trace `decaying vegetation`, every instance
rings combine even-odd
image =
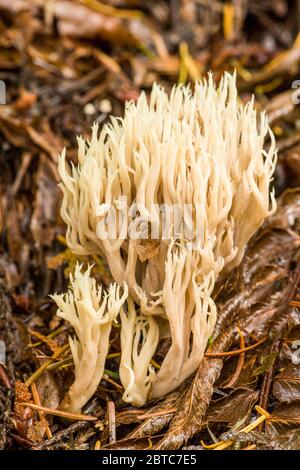
[[[0,447],[10,449],[28,448],[43,449],[143,449],[213,448],[299,449],[300,381],[300,309],[299,285],[300,207],[299,108],[292,83],[299,78],[300,40],[298,36],[300,12],[297,2],[280,1],[240,2],[159,0],[154,10],[152,2],[135,0],[102,2],[85,0],[72,2],[72,16],[68,0],[49,2],[18,0],[12,1],[0,0],[0,78],[7,83],[7,105],[0,105],[1,212],[0,299]],[[103,327],[111,329],[108,355],[101,383],[85,407],[58,407],[74,379],[74,366],[68,340],[72,328],[56,312],[49,293],[66,291],[69,274],[74,272],[77,261],[86,269],[93,262],[92,274],[105,290],[111,281],[108,266],[99,253],[74,254],[66,245],[64,224],[59,215],[61,195],[58,189],[58,156],[65,145],[69,161],[77,162],[76,134],[90,138],[90,126],[96,118],[101,127],[111,115],[122,116],[125,100],[137,100],[142,89],[148,93],[156,80],[169,90],[175,82],[192,83],[212,70],[217,81],[225,70],[235,70],[241,100],[246,101],[255,93],[257,109],[266,111],[277,142],[278,158],[274,181],[278,207],[251,241],[241,264],[216,284],[213,295],[219,314],[211,343],[196,373],[164,398],[138,408],[124,402],[119,370],[121,348],[118,326],[112,323],[113,315]],[[170,345],[167,341],[161,341],[151,367],[158,371]]]

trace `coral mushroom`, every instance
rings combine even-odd
[[[102,287],[97,287],[95,279],[90,277],[91,266],[83,274],[80,267],[77,263],[74,276],[70,276],[70,290],[65,294],[51,296],[59,308],[57,314],[69,322],[75,330],[77,339],[69,338],[70,345],[75,367],[75,379],[63,402],[61,408],[78,413],[95,392],[103,374],[105,361],[109,347],[109,339],[112,323],[116,318],[127,296],[127,287],[125,286],[123,295],[121,296],[119,284],[111,284],[107,292],[103,292]]]
[[[189,87],[175,86],[169,95],[159,85],[154,85],[149,100],[143,92],[136,103],[127,103],[124,118],[113,118],[98,134],[98,125],[94,126],[91,141],[87,142],[79,138],[78,165],[68,169],[64,151],[59,160],[60,186],[63,192],[62,217],[67,225],[67,243],[71,250],[78,255],[100,254],[105,257],[114,280],[120,284],[126,283],[131,297],[140,309],[138,321],[132,303],[126,313],[121,313],[122,329],[122,354],[120,377],[126,391],[124,397],[139,405],[143,404],[149,396],[160,397],[172,390],[196,370],[203,356],[208,339],[213,332],[217,311],[211,296],[216,281],[240,263],[248,241],[265,220],[275,210],[276,202],[270,184],[276,161],[275,140],[264,113],[256,114],[253,99],[245,105],[238,101],[235,75],[224,73],[218,88],[211,77],[196,84],[193,92]],[[154,354],[159,338],[167,335],[172,342],[157,375],[149,367],[150,356]],[[142,354],[146,356],[141,371],[135,364]],[[266,137],[270,138],[268,150],[263,149]]]

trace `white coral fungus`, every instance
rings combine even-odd
[[[111,284],[107,292],[103,291],[101,287],[97,287],[95,279],[90,277],[91,266],[85,273],[81,273],[81,266],[77,264],[74,277],[70,275],[70,290],[64,294],[51,296],[58,306],[57,315],[68,321],[75,330],[76,338],[68,338],[75,366],[75,379],[62,403],[62,408],[78,413],[95,392],[102,377],[109,346],[109,339],[112,323],[116,318],[128,294],[126,285],[121,296],[120,286],[116,284]]]
[[[99,254],[105,256],[114,280],[120,283],[126,282],[131,296],[139,307],[141,318],[136,322],[133,304],[122,316],[122,358],[120,372],[126,399],[141,404],[148,398],[150,389],[152,397],[161,397],[175,388],[198,367],[215,324],[216,308],[211,296],[217,278],[224,275],[240,263],[247,243],[266,218],[275,210],[276,203],[270,185],[276,159],[275,140],[264,113],[256,114],[253,99],[245,105],[238,101],[235,75],[224,73],[218,88],[211,77],[196,84],[193,92],[189,87],[175,86],[169,96],[160,85],[154,85],[149,100],[143,92],[136,103],[127,103],[124,118],[115,118],[98,133],[98,126],[94,125],[91,142],[79,138],[78,165],[68,169],[64,151],[59,160],[59,169],[63,199],[61,214],[67,225],[67,243],[72,251],[80,255]],[[174,220],[171,216],[168,235],[163,234],[161,207],[191,207],[190,215],[186,224],[193,235],[190,239],[182,235],[182,229],[174,231]],[[171,345],[158,373],[154,374],[148,363],[157,343],[157,330],[165,336],[166,326]],[[128,212],[128,220],[143,228],[142,233],[150,226],[151,231],[146,240],[128,234],[122,213],[125,199],[129,208],[136,206],[137,210]],[[103,237],[106,217],[111,206],[116,216],[110,220],[113,236]],[[268,150],[264,149],[265,137],[269,138]],[[137,366],[137,357],[140,362],[140,370]]]
[[[133,300],[129,296],[128,301],[128,310],[127,315],[122,308],[120,315],[121,319],[121,359],[119,372],[121,381],[125,389],[123,396],[123,400],[127,402],[131,402],[138,406],[143,405],[148,398],[152,382],[155,376],[155,372],[153,367],[150,363],[158,345],[159,335],[159,328],[157,323],[154,318],[147,316],[137,315]]]

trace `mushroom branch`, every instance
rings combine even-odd
[[[81,411],[81,409],[94,394],[98,386],[103,374],[105,362],[109,347],[109,339],[112,323],[116,318],[128,294],[127,286],[125,284],[123,295],[121,295],[121,287],[116,284],[111,284],[105,293],[90,276],[91,266],[85,273],[81,273],[81,266],[77,264],[74,276],[70,275],[70,290],[64,294],[51,296],[58,306],[57,315],[63,318],[71,324],[75,331],[77,339],[69,338],[70,346],[75,366],[75,379],[62,403],[60,408],[77,413]]]
[[[144,404],[149,396],[152,383],[155,377],[155,373],[154,369],[150,363],[152,358],[156,351],[159,339],[159,328],[156,320],[149,316],[137,315],[133,300],[129,297],[127,302],[128,306],[127,313],[122,309],[120,314],[121,320],[121,357],[119,373],[121,382],[124,387],[123,401],[133,403],[138,406]]]
[[[126,283],[131,299],[121,314],[121,343],[122,353],[120,376],[125,389],[124,399],[140,405],[150,397],[159,398],[174,389],[197,369],[204,353],[208,339],[213,331],[217,313],[212,294],[216,280],[221,278],[240,263],[249,240],[266,218],[274,212],[276,204],[270,185],[276,162],[275,140],[265,114],[256,112],[253,99],[244,105],[238,98],[235,75],[225,73],[217,87],[212,76],[195,84],[194,90],[187,86],[175,86],[169,95],[160,85],[154,85],[148,100],[144,92],[136,102],[127,103],[123,119],[112,117],[109,123],[100,130],[94,125],[90,142],[78,138],[78,165],[69,167],[64,151],[59,160],[60,186],[63,192],[61,215],[67,225],[66,241],[70,249],[77,255],[100,255],[105,256],[114,281],[120,284]],[[170,347],[157,374],[149,365],[160,340],[167,337],[170,342]],[[143,367],[139,368],[137,360],[143,360]],[[268,138],[268,150],[264,148]]]

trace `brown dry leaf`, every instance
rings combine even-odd
[[[117,29],[120,34],[122,32],[121,28],[122,22],[121,18],[107,17],[107,16],[94,11],[83,5],[66,0],[61,1],[56,1],[54,11],[55,16],[58,20],[58,27],[60,34],[78,37],[85,37],[90,38],[100,34],[105,37],[110,34],[116,34]],[[70,9],[72,9],[72,15],[70,15]]]
[[[247,82],[247,86],[258,84],[265,81],[271,81],[274,77],[282,75],[296,75],[299,70],[300,48],[300,35],[299,33],[291,47],[278,54],[262,68],[258,71],[252,74],[251,78]]]
[[[36,338],[46,344],[52,352],[52,353],[56,353],[60,348],[61,347],[57,345],[56,341],[51,338],[46,336],[39,332],[31,329],[28,329],[28,331],[32,337]]]
[[[299,428],[300,426],[300,399],[293,401],[289,403],[280,403],[273,411],[270,418],[267,420],[266,427],[268,434],[272,435],[283,434],[292,429]]]
[[[16,264],[14,263],[12,259],[8,259],[8,257],[1,256],[0,259],[0,271],[3,272],[8,292],[9,291],[13,291],[20,283],[20,278]]]
[[[153,436],[156,434],[160,434],[162,430],[168,426],[170,422],[174,415],[174,412],[169,413],[159,414],[148,419],[138,427],[138,429],[132,433],[128,438],[133,440],[147,436]]]
[[[21,262],[26,266],[28,258],[26,250],[28,251],[28,243],[23,234],[21,228],[21,220],[24,219],[24,211],[22,205],[20,201],[12,199],[7,201],[8,205],[5,209],[5,222],[7,233],[7,241],[10,255],[14,261],[18,264]],[[19,255],[22,253],[22,256]]]
[[[300,365],[290,364],[286,367],[275,377],[273,387],[273,393],[277,399],[281,402],[290,402],[296,400],[300,400]]]
[[[148,239],[146,240],[141,240],[141,242],[136,246],[136,250],[139,258],[141,262],[143,262],[157,255],[158,255],[160,246],[158,240]]]
[[[146,38],[148,39],[150,34],[146,25],[141,23],[141,21],[136,19],[129,19],[125,20],[119,17],[109,15],[105,15],[99,12],[93,10],[84,5],[66,0],[56,0],[54,7],[54,14],[58,21],[58,28],[61,35],[77,37],[92,38],[99,36],[113,42],[137,45]],[[72,9],[72,15],[70,15],[70,9]]]
[[[300,240],[297,234],[291,232],[288,220],[295,220],[298,215],[297,203],[293,200],[293,204],[280,208],[272,218],[266,223],[265,227],[257,236],[255,241],[250,245],[240,266],[229,275],[225,284],[222,284],[219,292],[216,297],[219,312],[213,336],[217,336],[223,329],[228,324],[244,317],[252,306],[264,301],[268,298],[268,308],[266,312],[266,316],[271,315],[270,308],[278,302],[278,298],[272,296],[273,292],[277,293],[279,282],[285,279],[290,268],[290,264],[295,253],[300,244]],[[262,328],[264,324],[258,314],[257,318]],[[272,229],[277,227],[285,230],[276,232]],[[293,214],[294,218],[288,218],[289,214]],[[260,307],[263,312],[264,305]]]
[[[55,270],[64,265],[65,265],[64,272],[64,274],[67,279],[69,278],[69,274],[74,272],[76,264],[77,264],[78,260],[83,258],[84,257],[79,257],[72,253],[70,249],[68,247],[67,249],[60,253],[54,256],[50,257],[47,258],[47,265],[48,269]]]
[[[37,381],[37,388],[42,405],[46,407],[55,409],[58,408],[59,404],[61,400],[59,387],[55,380],[53,375],[51,372],[45,371]]]
[[[279,161],[284,166],[284,170],[289,186],[292,187],[300,186],[300,144],[297,144],[288,149],[281,153]],[[299,139],[299,133],[297,131]]]
[[[293,112],[295,108],[295,104],[293,103],[292,96],[293,91],[289,90],[282,93],[278,94],[273,98],[269,101],[265,108],[266,113],[268,114],[268,118],[269,122],[273,124],[277,120]]]
[[[27,437],[30,440],[35,443],[42,441],[45,435],[47,427],[47,423],[42,421],[36,421],[28,428]]]
[[[31,220],[30,228],[35,242],[38,248],[50,246],[55,236],[58,207],[58,201],[57,184],[55,178],[55,176],[52,171],[52,167],[44,154],[41,154],[37,174],[37,183],[38,187],[34,205],[34,211]]]
[[[257,441],[257,449],[260,450],[300,450],[300,429],[295,429],[281,435],[267,436],[260,434],[257,438],[256,443]]]
[[[264,226],[265,230],[267,229],[271,230],[278,229],[289,229],[294,228],[295,225],[300,218],[300,188],[287,189],[282,195],[281,195],[277,202],[278,206],[275,214],[270,218],[265,221]],[[297,233],[293,233],[294,237],[299,242],[299,236],[297,236]],[[276,237],[277,235],[277,231],[273,236]],[[286,245],[285,249],[288,247]]]
[[[21,112],[26,110],[32,107],[36,101],[37,97],[37,95],[22,88],[20,90],[20,95],[18,99],[14,102],[13,106],[14,110],[18,112],[21,111]]]
[[[257,401],[260,392],[251,389],[245,388],[240,388],[235,390],[227,397],[222,398],[212,403],[210,409],[205,418],[205,422],[219,422],[228,423],[233,426],[236,423],[245,417],[249,416],[254,405]]]
[[[168,395],[156,405],[151,407],[147,410],[139,410],[139,414],[135,416],[135,420],[144,420],[129,436],[130,439],[142,438],[146,436],[151,436],[159,433],[162,429],[168,425],[177,409],[178,403],[182,395],[186,390],[186,386],[184,383],[181,387]]]
[[[273,352],[267,355],[262,355],[259,359],[260,365],[257,367],[252,371],[252,375],[256,376],[259,375],[263,374],[271,369],[275,361],[277,354]]]
[[[47,258],[47,268],[52,270],[56,270],[64,264],[69,258],[70,257],[66,255],[67,250],[64,251],[54,256]]]
[[[0,333],[1,339],[5,342],[8,368],[7,370],[9,377],[12,381],[15,379],[13,370],[11,365],[18,366],[21,364],[30,364],[32,359],[31,352],[27,347],[28,343],[28,334],[27,329],[23,321],[18,317],[13,315],[10,295],[5,284],[0,271]],[[18,385],[20,392],[22,392],[22,385]]]
[[[262,73],[265,79],[270,76],[276,73],[289,72],[292,67],[298,71],[298,67],[300,56],[300,34],[298,34],[291,48],[279,54],[264,67]]]
[[[259,346],[258,348],[248,352],[246,358],[244,365],[237,380],[234,385],[235,388],[254,388],[258,378],[254,376],[252,372],[257,364],[257,358],[259,354],[260,348]],[[226,386],[229,380],[230,380],[236,369],[238,357],[225,361],[225,362],[218,384],[219,388],[221,388],[225,385]],[[261,346],[262,350],[265,346],[264,342]]]
[[[58,154],[61,151],[62,147],[61,143],[57,137],[53,134],[48,125],[44,121],[44,129],[38,131],[25,121],[12,116],[10,109],[6,106],[0,106],[0,129],[8,141],[16,147],[20,147],[23,149],[30,149],[34,148],[36,150],[42,151],[49,155],[55,164],[56,166]]]

